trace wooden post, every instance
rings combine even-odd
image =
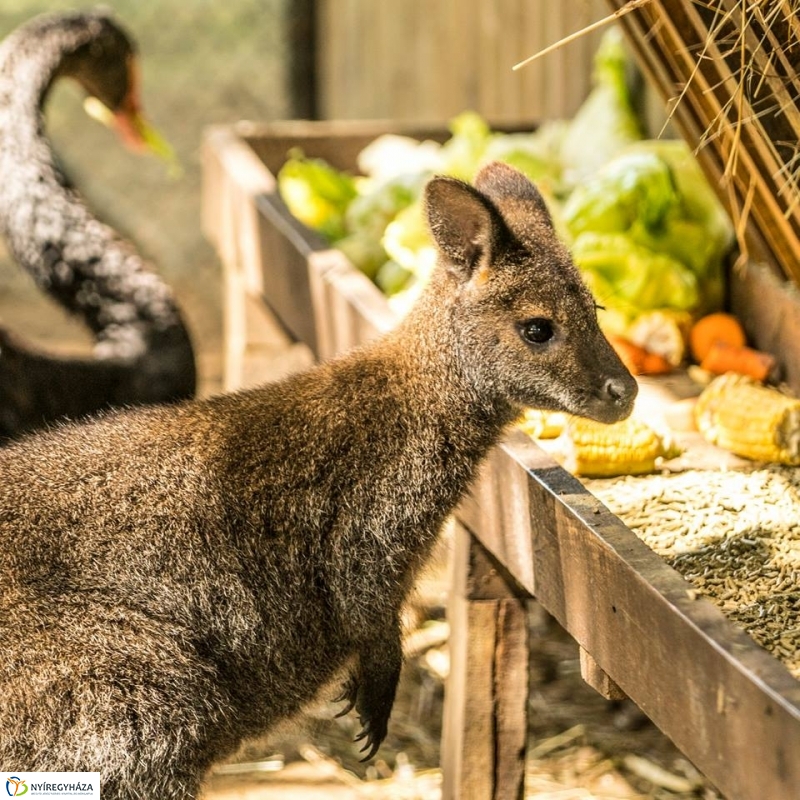
[[[469,531],[457,523],[453,562],[454,573],[449,606],[451,672],[446,686],[442,746],[443,800],[457,800],[468,797],[472,800],[522,800],[524,793],[524,773],[527,730],[527,707],[529,672],[528,634],[525,595],[507,581],[502,570]]]

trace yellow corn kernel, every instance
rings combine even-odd
[[[565,468],[574,474],[586,477],[605,477],[644,474],[654,472],[660,460],[677,457],[682,451],[641,420],[630,418],[621,422],[608,425],[581,418],[575,417],[570,419],[568,426],[559,442]]]
[[[705,438],[713,444],[748,459],[792,465],[800,465],[800,400],[741,375],[726,373],[713,380],[702,392],[695,407],[695,415],[698,428]]]
[[[533,438],[542,439],[556,439],[564,430],[567,423],[568,415],[562,412],[553,412],[534,409],[527,409],[517,424],[520,429]]]

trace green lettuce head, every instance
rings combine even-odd
[[[571,252],[576,263],[586,277],[588,284],[601,304],[618,309],[631,317],[643,311],[664,308],[679,310],[691,310],[697,306],[699,297],[697,277],[685,265],[666,254],[657,252],[637,243],[624,233],[602,233],[586,232],[579,235],[572,244]]]
[[[345,211],[356,194],[356,185],[353,176],[335,169],[322,159],[307,158],[298,150],[294,150],[279,172],[277,178],[278,188],[284,202],[292,214],[303,223],[321,234],[331,242],[345,236]]]

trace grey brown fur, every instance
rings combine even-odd
[[[353,678],[345,687],[364,726],[367,754],[373,754],[385,734],[401,664],[399,610],[446,517],[469,486],[482,459],[525,404],[570,411],[610,422],[629,414],[637,387],[597,327],[595,305],[563,247],[557,242],[541,198],[524,176],[497,163],[484,168],[474,188],[451,178],[432,178],[426,190],[428,216],[441,256],[429,286],[400,327],[377,342],[270,386],[171,407],[143,408],[33,436],[0,452],[0,770],[101,770],[104,800],[144,798],[194,799],[205,769],[250,737],[297,713],[346,667]],[[546,330],[549,319],[553,334],[540,344],[522,339]]]

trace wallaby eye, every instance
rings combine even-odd
[[[534,318],[520,324],[520,334],[525,341],[530,344],[543,344],[550,340],[554,334],[554,330],[551,321],[545,318]]]

